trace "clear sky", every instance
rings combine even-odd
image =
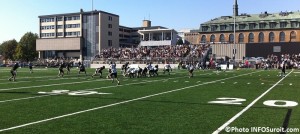
[[[232,11],[234,0],[94,0],[94,9],[100,10],[116,14],[120,16],[120,25],[131,27],[138,27],[142,25],[142,20],[150,18],[153,26],[162,26],[177,30],[188,28],[198,29],[201,23],[220,16],[232,15],[233,11]],[[21,36],[30,31],[34,33],[38,33],[38,16],[43,15],[67,13],[79,12],[81,8],[85,11],[90,11],[92,8],[92,0],[0,0],[0,43],[7,40],[13,39],[20,40]],[[296,11],[300,10],[300,0],[238,0],[239,8],[239,13],[258,14],[262,12],[267,11],[271,13],[283,11]]]

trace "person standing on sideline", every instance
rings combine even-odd
[[[30,61],[29,64],[28,63],[30,73],[33,73],[33,65]]]
[[[15,81],[17,73],[17,69],[20,67],[17,61],[12,68],[10,72],[12,76],[7,80],[11,81],[11,80]]]

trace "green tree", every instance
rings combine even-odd
[[[38,35],[30,32],[28,32],[24,34],[20,40],[20,41],[15,52],[16,52],[15,57],[18,60],[27,61],[25,62],[32,61],[38,56],[38,52],[36,50],[36,40],[38,37]]]
[[[4,60],[9,60],[7,59],[14,60],[15,51],[17,47],[17,43],[18,44],[16,40],[14,38],[13,40],[9,40],[2,43],[0,49],[0,56],[1,54],[4,58]]]
[[[178,39],[176,44],[178,45],[182,45],[183,44],[183,40],[181,38],[179,39]]]

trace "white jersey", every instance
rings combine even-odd
[[[187,69],[190,70],[194,70],[194,66],[192,65],[187,65]]]
[[[150,64],[147,66],[148,70],[153,70],[153,68],[151,64]]]
[[[110,67],[112,73],[117,73],[116,64],[111,64]]]
[[[170,64],[165,64],[164,68],[167,69],[171,69],[171,68]]]

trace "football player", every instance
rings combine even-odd
[[[114,63],[112,63],[110,67],[111,70],[110,77],[112,81],[112,84],[116,78],[117,81],[117,85],[121,84],[120,83],[120,82],[117,77],[117,73],[116,64]]]
[[[59,66],[59,70],[58,77],[63,77],[64,75],[64,69],[63,71],[64,66],[63,63],[60,63]]]
[[[102,78],[102,72],[105,68],[105,66],[101,66],[103,67],[96,68],[95,73],[91,76],[93,77],[98,74],[100,75],[100,78]]]
[[[13,80],[14,82],[16,80],[17,70],[19,68],[19,64],[16,62],[12,68],[10,72],[12,76],[8,79],[9,81]]]

